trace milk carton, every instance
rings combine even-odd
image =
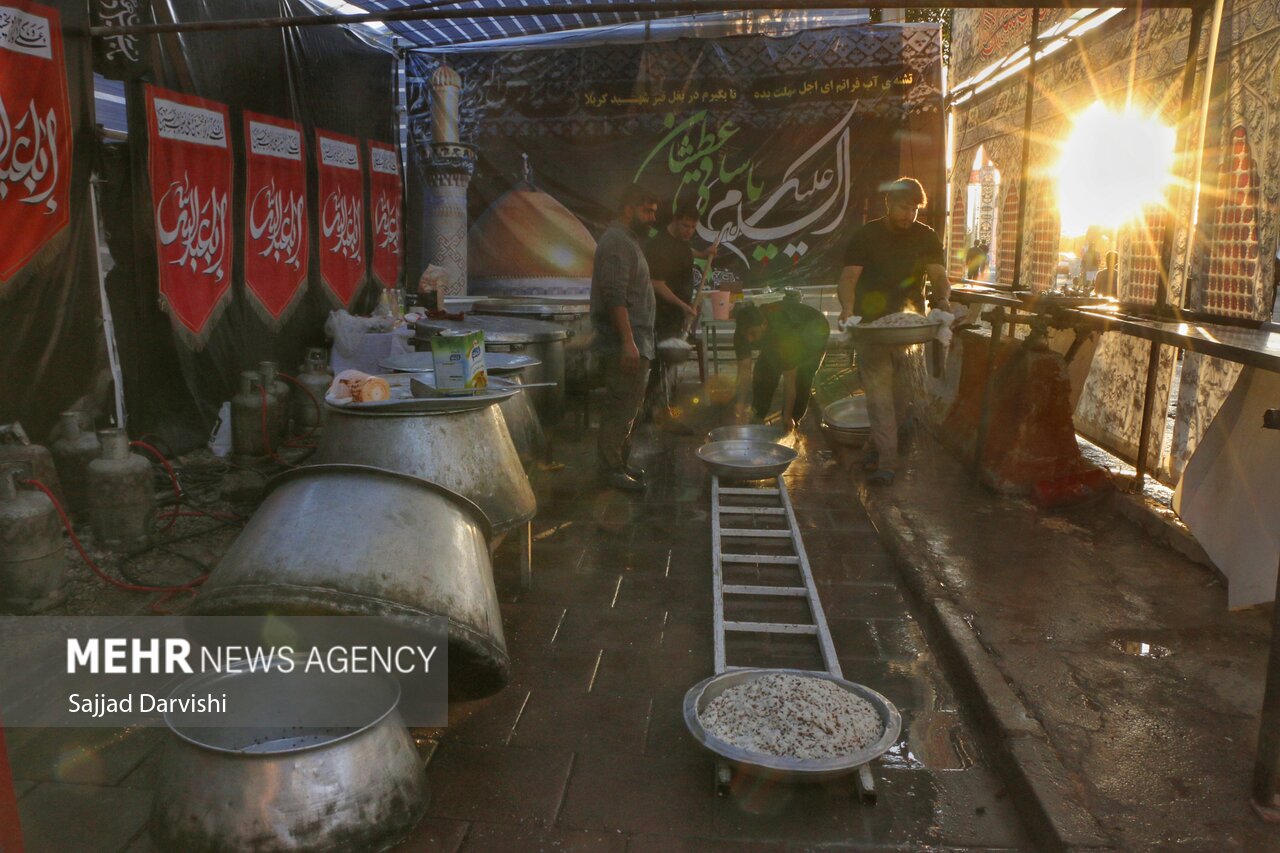
[[[431,338],[436,388],[444,393],[452,394],[474,393],[488,386],[484,357],[484,338],[482,330],[470,331],[444,331]]]

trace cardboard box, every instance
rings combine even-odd
[[[488,386],[484,355],[484,340],[483,331],[443,332],[431,338],[436,388],[442,392],[462,394],[473,393]]]

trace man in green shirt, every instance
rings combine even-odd
[[[769,411],[780,378],[783,383],[782,423],[788,432],[795,429],[807,410],[814,377],[823,360],[830,331],[826,316],[819,310],[792,298],[785,298],[780,302],[758,306],[748,302],[740,303],[735,313],[736,323],[734,345],[738,363],[739,399],[744,398],[747,387],[751,389],[752,405],[756,419],[762,420]],[[752,363],[752,350],[758,348],[760,356]]]

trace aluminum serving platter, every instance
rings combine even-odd
[[[497,377],[491,377],[489,386],[478,393],[453,396],[427,397],[414,396],[411,382],[429,377],[434,381],[434,373],[394,373],[380,376],[390,385],[391,400],[364,403],[342,402],[327,394],[325,398],[327,405],[341,410],[375,413],[399,414],[412,413],[441,413],[465,411],[487,407],[522,392],[521,386]]]
[[[434,361],[432,352],[425,351],[399,354],[382,359],[377,363],[381,369],[398,373],[415,373],[430,372],[434,370]],[[540,359],[527,355],[486,352],[484,357],[487,372],[494,374],[513,372],[537,366],[542,363]]]
[[[751,440],[777,443],[785,437],[786,433],[783,427],[763,424],[737,424],[718,427],[711,430],[706,437],[706,442],[714,442],[734,440]]]
[[[783,473],[797,456],[796,450],[770,441],[746,440],[727,440],[707,443],[698,448],[697,455],[714,475],[726,480],[753,480],[773,478]]]
[[[869,430],[869,419],[865,395],[855,395],[835,401],[823,407],[823,423],[837,429],[864,432]]]
[[[903,346],[926,343],[935,339],[942,325],[941,321],[935,320],[926,324],[911,326],[880,326],[856,324],[844,327],[850,340],[855,343],[863,342],[867,343],[892,346]]]
[[[859,768],[883,754],[896,743],[901,730],[902,721],[900,713],[890,701],[875,690],[823,672],[785,669],[740,669],[716,675],[699,682],[686,693],[683,705],[685,723],[691,734],[702,746],[742,771],[780,781],[815,782],[838,778],[856,772]],[[796,759],[749,751],[719,739],[704,729],[699,715],[709,702],[730,688],[775,673],[827,680],[868,702],[877,711],[883,727],[880,738],[863,750],[844,756],[825,759]]]

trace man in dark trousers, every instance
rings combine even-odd
[[[788,297],[781,301],[760,306],[747,302],[740,303],[735,312],[736,325],[734,339],[735,354],[738,360],[738,399],[743,401],[747,387],[751,389],[752,407],[757,420],[763,420],[769,411],[780,378],[783,382],[782,423],[787,432],[794,430],[807,410],[814,377],[823,360],[830,331],[826,316],[818,309],[805,305],[796,298]],[[752,350],[758,347],[760,356],[752,363]]]
[[[863,225],[851,238],[838,288],[842,322],[850,316],[860,316],[865,324],[905,310],[925,314],[925,276],[933,285],[932,306],[949,312],[950,283],[945,272],[943,247],[934,230],[916,221],[919,209],[927,204],[922,184],[911,178],[901,178],[885,186],[886,216]],[[907,351],[906,347],[864,344],[857,348],[858,364],[866,396],[873,446],[863,459],[871,484],[885,485],[892,484],[898,460],[899,429],[905,426],[910,401]]]
[[[632,491],[644,490],[643,471],[627,464],[633,428],[643,400],[649,364],[654,357],[655,299],[648,266],[641,245],[656,217],[657,196],[633,184],[624,191],[617,219],[607,228],[597,244],[593,267],[590,306],[594,348],[606,387],[606,404],[602,413],[598,442],[598,459],[602,477],[615,488]]]
[[[711,249],[696,251],[689,245],[698,224],[698,210],[692,203],[684,203],[677,208],[668,224],[647,242],[645,250],[656,301],[654,340],[658,342],[671,338],[685,339],[688,325],[697,313],[692,305],[695,282],[694,257],[708,258],[708,263],[715,257]],[[660,401],[668,407],[663,427],[669,430],[689,434],[692,430],[678,421],[670,409],[670,401],[658,393],[674,368],[657,359],[652,364],[646,398],[646,409],[650,410]]]

